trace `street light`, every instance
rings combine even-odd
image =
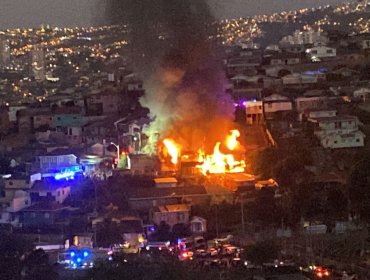
[[[119,145],[112,142],[109,143],[117,148],[117,160],[119,164],[120,156],[120,149]]]

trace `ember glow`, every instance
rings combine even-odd
[[[178,161],[180,151],[179,147],[173,140],[169,139],[164,139],[163,142],[167,151],[167,152],[171,158],[171,162],[175,165],[179,162]]]
[[[206,154],[203,148],[199,148],[197,158],[198,163],[195,167],[204,175],[213,174],[236,173],[244,172],[246,165],[244,160],[235,160],[235,151],[240,148],[240,144],[237,138],[240,137],[240,132],[237,130],[232,130],[229,135],[226,139],[224,148],[228,150],[228,153],[223,153],[221,150],[221,142],[217,142],[214,146],[212,154]],[[180,146],[172,140],[167,138],[162,141],[167,151],[171,158],[171,162],[176,165],[180,154]]]

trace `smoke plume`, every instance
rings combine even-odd
[[[161,138],[170,137],[181,144],[183,150],[195,151],[201,147],[210,150],[216,142],[224,138],[231,126],[233,115],[233,103],[224,90],[224,77],[214,38],[216,33],[214,19],[206,0],[107,0],[107,16],[112,24],[127,24],[130,36],[129,43],[132,49],[133,65],[144,78],[147,94],[141,101],[143,105],[149,108],[154,119],[147,132],[151,140],[146,148],[151,152],[155,151],[157,136]]]

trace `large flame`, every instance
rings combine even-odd
[[[163,142],[167,150],[167,151],[171,158],[171,162],[175,165],[178,163],[178,160],[180,152],[179,152],[180,150],[178,146],[173,140],[169,139],[164,139]]]
[[[239,143],[237,139],[238,138],[240,137],[240,132],[237,130],[232,130],[230,131],[231,135],[228,136],[226,140],[226,146],[227,146],[229,150],[233,151],[234,150],[238,147]]]
[[[205,153],[201,150],[200,150],[198,159],[201,164],[196,166],[201,172],[201,173],[205,175],[210,174],[235,173],[244,172],[245,166],[245,161],[243,160],[239,161],[235,160],[234,155],[230,154],[223,154],[220,150],[220,142],[217,142],[214,148],[213,154],[209,155],[205,155]]]
[[[216,143],[213,150],[213,154],[206,154],[203,148],[198,149],[198,160],[199,164],[195,166],[197,167],[203,175],[212,174],[235,173],[244,172],[246,165],[244,160],[236,160],[232,152],[239,148],[240,144],[237,138],[240,137],[240,132],[237,130],[232,130],[225,140],[225,147],[231,152],[227,154],[222,153],[220,149],[221,142]],[[169,155],[171,156],[171,162],[176,165],[178,161],[180,154],[180,146],[174,141],[170,139],[166,138],[163,142]]]

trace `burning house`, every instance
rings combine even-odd
[[[130,44],[135,60],[136,71],[144,77],[146,93],[140,101],[143,106],[149,108],[152,121],[143,132],[148,136],[148,140],[143,150],[146,154],[159,157],[161,165],[161,171],[167,173],[176,172],[186,176],[207,176],[211,174],[242,173],[245,169],[244,150],[239,141],[240,132],[235,129],[234,118],[234,103],[231,96],[226,91],[226,84],[225,75],[218,52],[219,48],[216,40],[211,38],[217,32],[214,19],[206,0],[178,0],[157,2],[148,0],[140,1],[118,0],[110,0],[107,11],[112,23],[127,23],[130,27]]]

